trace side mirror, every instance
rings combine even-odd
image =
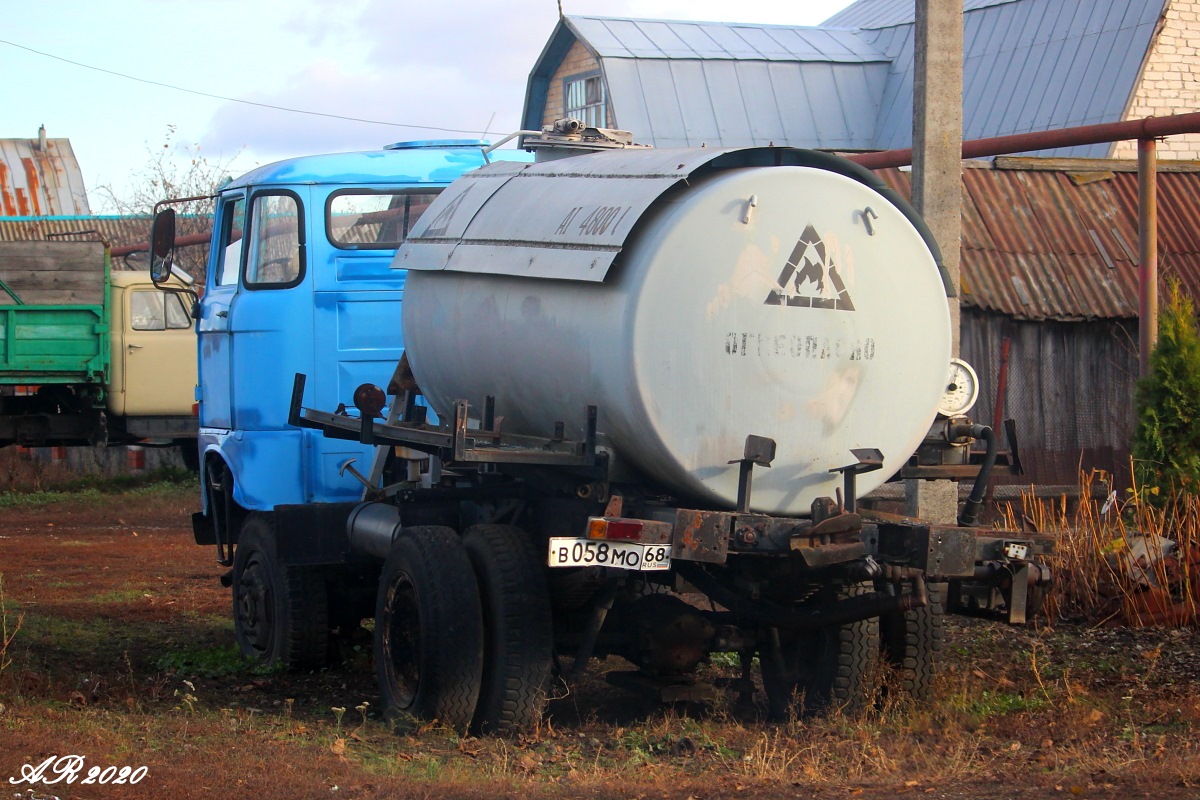
[[[150,273],[152,281],[157,285],[165,282],[170,279],[172,272],[174,246],[176,235],[176,211],[171,208],[165,208],[157,213],[154,217],[151,234],[150,261]]]

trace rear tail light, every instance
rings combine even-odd
[[[638,540],[642,539],[643,525],[640,521],[619,519],[589,518],[588,525],[588,538],[593,539],[620,540]]]

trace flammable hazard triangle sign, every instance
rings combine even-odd
[[[809,224],[804,230],[778,278],[777,287],[771,290],[764,303],[768,305],[780,305],[854,311],[854,306],[849,293],[840,277],[830,254],[813,226]]]

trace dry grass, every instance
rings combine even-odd
[[[1104,502],[1093,499],[1095,485],[1108,485],[1107,474],[1094,472],[1082,475],[1078,504],[1070,503],[1065,496],[1053,500],[1037,499],[1030,492],[1022,497],[1021,522],[1010,513],[1003,525],[1016,528],[1023,522],[1038,531],[1057,535],[1056,553],[1049,560],[1055,570],[1055,587],[1046,604],[1050,619],[1082,619],[1094,624],[1163,625],[1194,625],[1200,606],[1200,496],[1182,495],[1169,499],[1170,515],[1135,486],[1122,499],[1112,493]]]
[[[147,764],[150,776],[137,786],[79,791],[40,788],[39,796],[149,798],[254,797],[258,800],[311,797],[632,798],[673,800],[794,796],[880,800],[899,796],[964,798],[1125,797],[1193,798],[1200,783],[1200,675],[1200,635],[1189,630],[1100,628],[1059,621],[1053,627],[1015,628],[984,619],[950,618],[947,630],[947,667],[930,706],[907,703],[885,670],[877,702],[865,711],[768,725],[758,710],[721,695],[705,706],[650,706],[605,684],[601,671],[625,666],[603,663],[568,694],[558,692],[542,725],[518,738],[464,738],[435,725],[398,738],[379,720],[374,684],[365,666],[306,675],[255,672],[229,658],[228,593],[217,586],[211,551],[193,546],[185,523],[192,489],[182,487],[164,496],[128,493],[119,504],[102,499],[6,509],[4,552],[9,613],[24,613],[25,625],[7,648],[13,665],[0,674],[0,782],[51,754],[83,753],[91,764]],[[1121,578],[1103,557],[1114,537],[1128,540],[1136,526],[1091,509],[1096,535],[1065,538],[1055,564],[1060,576],[1092,568],[1095,582]],[[1065,591],[1059,606],[1077,616],[1092,596],[1106,603],[1104,592]],[[736,677],[736,666],[706,665],[703,678]]]

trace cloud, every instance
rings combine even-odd
[[[200,142],[207,152],[229,153],[244,150],[245,158],[260,163],[294,155],[375,148],[399,140],[439,138],[477,138],[489,129],[491,141],[519,127],[528,73],[558,20],[556,7],[545,0],[511,0],[499,14],[494,7],[450,15],[440,3],[399,4],[382,0],[364,0],[353,14],[339,16],[338,22],[313,39],[309,32],[314,21],[301,15],[287,24],[309,42],[317,41],[326,55],[306,64],[281,81],[277,90],[259,90],[242,97],[258,103],[403,124],[411,127],[377,125],[284,112],[237,103],[220,104]],[[419,126],[459,130],[431,130]]]

